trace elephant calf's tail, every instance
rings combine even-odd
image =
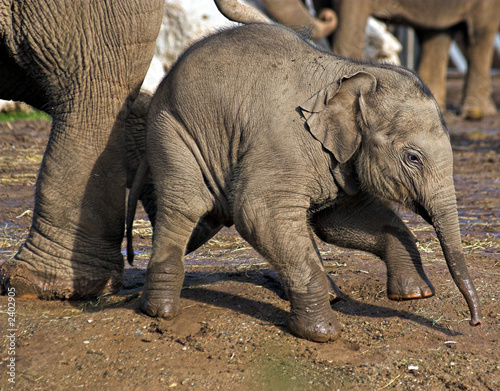
[[[136,211],[137,204],[142,190],[145,184],[149,169],[149,165],[145,157],[141,162],[136,172],[132,186],[130,190],[128,198],[126,222],[127,253],[127,259],[130,265],[133,265],[134,254],[133,245],[133,236],[132,232],[133,228],[133,223]]]

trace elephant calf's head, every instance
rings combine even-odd
[[[362,71],[345,76],[320,91],[301,106],[309,131],[335,158],[340,165],[349,162],[354,165],[361,189],[367,192],[402,204],[420,215],[435,228],[451,273],[457,285],[467,300],[471,313],[471,325],[481,324],[478,297],[468,273],[462,251],[453,178],[453,161],[452,150],[447,129],[437,104],[428,89],[416,75],[401,68],[387,65],[376,67],[367,67]]]
[[[301,106],[309,131],[335,158],[338,163],[354,162],[362,190],[395,201],[417,211],[416,205],[421,205],[437,189],[443,187],[443,180],[452,178],[452,153],[448,134],[440,112],[428,89],[415,75],[402,69],[387,66],[387,68],[376,68],[345,76],[321,90]]]

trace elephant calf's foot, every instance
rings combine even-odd
[[[435,294],[435,289],[429,280],[418,277],[403,277],[400,276],[389,278],[387,285],[387,293],[390,300],[400,301],[405,300],[420,299],[430,297]]]
[[[181,312],[180,297],[171,298],[163,291],[157,291],[145,290],[142,295],[140,303],[140,310],[150,316],[155,317],[159,317],[167,319],[172,319],[178,316]]]
[[[292,313],[289,324],[290,332],[296,336],[317,342],[324,342],[336,340],[340,334],[340,326],[332,310],[328,308],[328,310],[320,314],[313,315],[312,313],[308,313],[302,314]]]
[[[289,291],[291,307],[289,326],[291,333],[299,337],[311,340],[317,342],[324,342],[336,340],[339,336],[340,332],[340,326],[330,306],[329,299],[325,288],[325,293],[316,292],[316,295],[310,291],[307,294]]]
[[[114,293],[120,290],[122,283],[122,271],[100,273],[94,274],[100,278],[93,278],[87,274],[81,276],[77,276],[74,270],[61,269],[57,270],[46,268],[42,270],[36,270],[32,268],[30,264],[16,259],[5,262],[0,269],[0,280],[2,293],[9,288],[14,287],[17,297],[32,299],[79,299],[96,297],[108,293]]]

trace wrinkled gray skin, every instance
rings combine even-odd
[[[313,237],[313,232],[328,243],[370,252],[380,257],[387,266],[387,293],[391,300],[424,298],[434,295],[434,289],[425,275],[413,235],[384,200],[396,201],[418,213],[434,226],[453,278],[469,305],[472,326],[481,323],[478,297],[468,272],[462,252],[452,172],[453,160],[448,133],[438,107],[427,88],[416,75],[399,67],[358,63],[321,52],[287,28],[257,23],[222,32],[202,41],[188,49],[161,84],[152,101],[147,124],[147,162],[142,163],[132,189],[127,220],[130,233],[137,193],[141,194],[149,165],[157,195],[153,248],[140,305],[142,310],[152,316],[172,318],[180,314],[180,293],[184,276],[183,255],[204,243],[224,226],[235,225],[236,229],[272,266],[280,276],[291,304],[289,327],[295,335],[316,341],[326,341],[338,338],[339,326],[329,304],[329,286]]]
[[[311,29],[311,34],[310,38],[314,40],[323,38],[329,36],[335,29],[338,23],[336,15],[334,11],[326,7],[321,10],[318,18],[313,17],[301,0],[260,0],[265,9],[276,21],[293,29],[301,30],[305,27]]]
[[[368,16],[372,15],[390,23],[400,23],[414,28],[421,43],[421,50],[418,74],[429,87],[441,108],[446,108],[446,75],[448,63],[450,43],[455,33],[461,30],[464,34],[465,52],[468,62],[468,71],[465,82],[462,103],[462,116],[473,119],[496,114],[497,110],[491,96],[491,84],[490,73],[493,55],[493,41],[500,24],[500,0],[441,0],[437,1],[421,0],[377,0],[363,1],[341,0],[315,0],[316,8],[332,7],[337,13],[339,24],[334,36],[332,48],[334,53],[351,58],[362,58],[365,38],[365,28]]]
[[[163,1],[116,0],[107,2],[97,1],[0,1],[0,98],[22,100],[50,114],[53,119],[50,137],[37,181],[33,219],[28,238],[15,258],[4,263],[0,269],[2,285],[14,285],[18,297],[75,298],[100,295],[120,288],[124,265],[121,247],[124,231],[126,186],[129,154],[126,149],[125,123],[151,60],[161,21]]]

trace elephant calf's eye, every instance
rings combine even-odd
[[[422,167],[422,163],[420,159],[416,154],[412,153],[408,153],[407,156],[408,161],[413,164],[419,167]]]

